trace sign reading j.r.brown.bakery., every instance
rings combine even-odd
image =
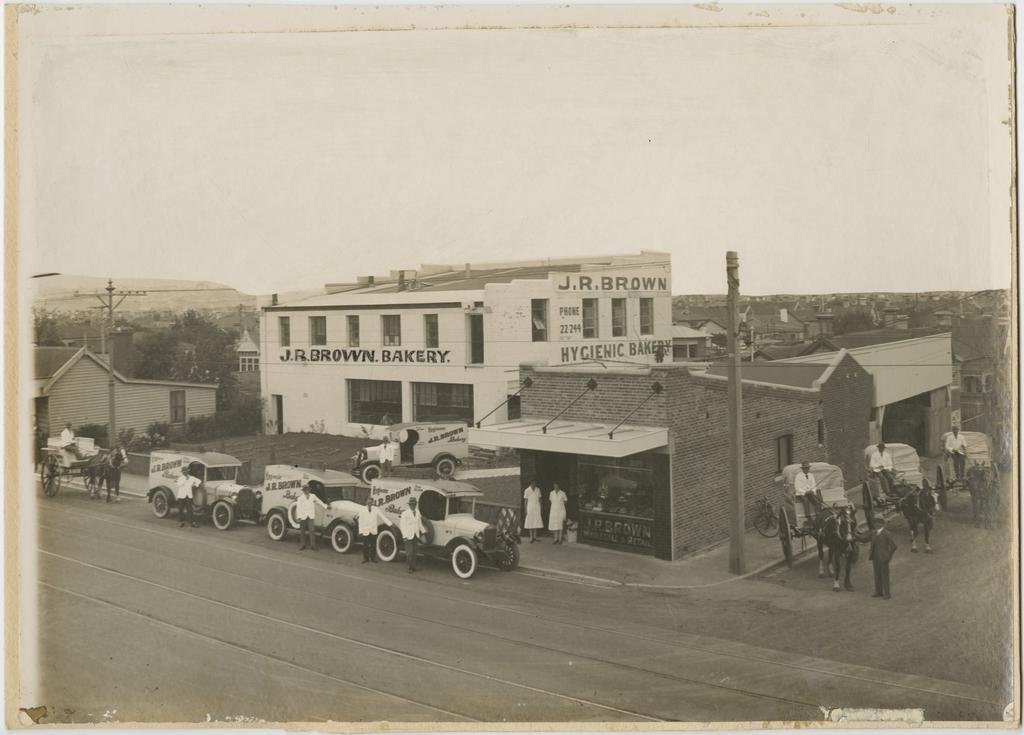
[[[279,355],[282,362],[364,363],[375,364],[447,364],[452,350],[428,349],[339,349],[317,348],[304,349],[299,348],[287,348]]]

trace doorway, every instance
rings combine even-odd
[[[276,433],[280,435],[284,433],[283,396],[279,394],[272,395],[274,409],[274,420],[276,428]]]

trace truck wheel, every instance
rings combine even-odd
[[[364,466],[363,467],[360,472],[360,476],[365,484],[371,484],[373,480],[379,478],[381,475],[381,469],[379,465],[375,463],[371,463]]]
[[[477,553],[472,547],[465,543],[460,543],[453,551],[451,555],[451,563],[452,569],[456,575],[462,579],[468,579],[472,577],[476,570],[478,562]]]
[[[213,506],[211,515],[215,527],[219,530],[226,530],[230,528],[234,519],[234,511],[232,506],[225,501],[219,501]]]
[[[391,562],[398,556],[398,543],[393,531],[388,528],[378,533],[376,543],[376,550],[377,558],[385,562]]]
[[[437,459],[434,464],[435,471],[438,477],[444,479],[451,479],[454,475],[456,466],[454,459],[448,456],[444,456]]]
[[[514,570],[519,565],[520,559],[519,545],[512,541],[505,541],[499,548],[494,557],[495,564],[500,570],[508,572]]]
[[[156,517],[163,519],[169,516],[171,508],[171,505],[168,492],[162,489],[158,489],[153,493],[152,500],[153,511]]]
[[[343,523],[338,523],[330,530],[330,538],[331,544],[335,551],[339,553],[344,554],[351,550],[354,540],[353,534],[350,528]]]
[[[284,515],[280,510],[275,510],[269,516],[267,522],[267,531],[270,538],[275,541],[281,541],[285,539],[287,531],[287,522]]]

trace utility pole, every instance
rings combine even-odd
[[[738,254],[734,251],[728,251],[726,255],[728,291],[728,398],[729,458],[731,493],[731,530],[729,571],[734,574],[744,574],[746,569],[745,541],[743,448],[742,421],[742,392],[740,370],[740,350],[738,329],[739,273]]]
[[[108,364],[108,443],[112,449],[118,438],[116,422],[116,385],[114,373],[114,342],[113,338],[114,324],[114,310],[129,296],[146,295],[147,291],[135,290],[118,291],[114,288],[112,280],[108,278],[108,284],[105,288],[106,295],[92,293],[100,302],[107,315],[105,328],[101,327],[101,334],[105,334],[106,356]]]

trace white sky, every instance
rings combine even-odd
[[[521,9],[187,8],[47,8],[20,16],[21,245],[24,273],[55,270],[82,275],[210,279],[250,292],[286,291],[420,264],[655,250],[672,251],[675,293],[723,292],[725,250],[740,252],[742,289],[745,293],[993,288],[1010,285],[1010,166],[1008,16],[1003,6],[906,6],[876,13],[825,6],[727,6],[717,12],[691,7]],[[430,30],[464,21],[473,26],[583,22],[690,26],[646,29]],[[324,32],[358,25],[415,28],[398,32]]]

